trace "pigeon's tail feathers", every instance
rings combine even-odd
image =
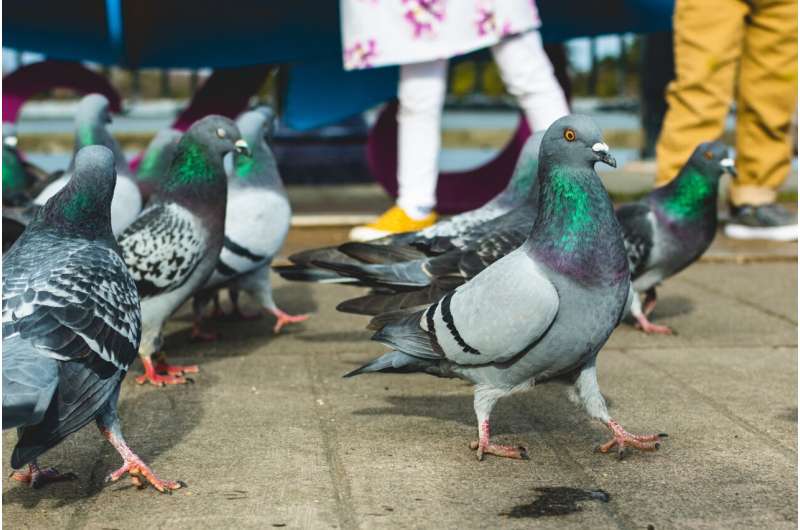
[[[342,376],[347,378],[362,374],[379,372],[388,373],[411,373],[418,372],[435,373],[436,363],[427,359],[422,359],[397,351],[390,351],[378,358]]]
[[[29,342],[15,335],[3,341],[3,368],[2,423],[3,430],[39,423],[46,413],[58,384],[58,361],[41,353]]]
[[[375,324],[377,320],[383,318],[384,323],[370,339],[376,341],[409,355],[422,359],[439,361],[443,356],[434,336],[431,335],[421,327],[421,321],[425,314],[425,310],[416,310],[411,309],[397,311],[385,316],[376,317],[370,324]]]
[[[463,283],[464,278],[444,278],[435,280],[431,285],[425,288],[398,292],[391,291],[387,292],[374,291],[366,295],[341,302],[337,307],[340,312],[372,316],[376,316],[398,310],[419,310],[435,302],[452,290]]]
[[[333,271],[314,267],[309,267],[302,265],[281,265],[272,267],[275,272],[285,279],[292,281],[305,282],[353,284],[358,281],[348,277],[344,277]]]
[[[338,247],[341,252],[361,262],[371,264],[381,264],[396,263],[421,259],[426,257],[423,253],[413,248],[404,246],[393,246],[362,242],[350,242],[342,244]]]
[[[431,279],[424,269],[425,260],[415,260],[406,262],[390,264],[371,264],[355,265],[326,261],[313,261],[314,265],[326,269],[332,270],[343,276],[357,279],[369,285],[378,286],[417,287],[424,287],[430,284]]]
[[[456,276],[460,275],[459,265],[463,253],[455,251],[456,252],[448,252],[433,258],[429,259],[426,265],[426,269],[429,274],[436,277]]]
[[[32,461],[93,420],[110,399],[117,400],[119,388],[124,373],[98,356],[93,355],[85,361],[59,362],[58,387],[47,411],[39,423],[25,427],[12,454],[11,461],[12,468],[17,469]]]

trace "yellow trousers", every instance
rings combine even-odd
[[[787,177],[791,162],[790,127],[797,100],[797,0],[677,0],[674,15],[674,43],[676,78],[667,88],[668,109],[656,149],[658,171],[656,185],[663,185],[673,179],[699,143],[721,138],[732,101],[736,98],[736,165],[739,176],[731,187],[731,200],[735,205],[748,204],[759,205],[775,201],[777,189]]]

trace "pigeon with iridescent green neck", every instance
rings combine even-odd
[[[123,436],[117,410],[120,387],[130,365],[135,360],[141,332],[141,311],[135,285],[127,270],[111,230],[110,208],[115,182],[113,153],[103,146],[87,146],[77,153],[70,182],[40,209],[23,234],[3,259],[2,296],[3,337],[2,387],[3,429],[16,428],[20,436],[11,457],[12,468],[28,467],[25,471],[14,472],[12,478],[37,488],[49,482],[75,478],[71,473],[62,474],[53,468],[40,468],[36,459],[69,436],[94,420],[101,432],[123,458],[124,465],[109,476],[107,480],[116,480],[129,473],[136,484],[143,486],[148,483],[164,493],[179,488],[183,483],[160,480],[128,446]]]
[[[18,207],[27,205],[47,184],[51,179],[51,174],[23,159],[17,148],[18,139],[12,132],[13,124],[3,124],[3,149],[2,172],[2,202],[4,206]]]
[[[328,283],[359,283],[351,277],[317,267],[313,263],[317,261],[357,266],[367,264],[383,264],[409,261],[439,255],[455,249],[463,250],[485,235],[483,225],[508,213],[525,203],[535,182],[537,172],[539,149],[544,132],[540,131],[528,139],[522,150],[508,185],[501,193],[480,208],[459,214],[420,231],[393,235],[371,241],[367,244],[349,243],[339,246],[302,251],[289,257],[292,264],[273,268],[284,278],[295,281],[310,281]]]
[[[242,139],[234,122],[221,116],[209,116],[194,123],[182,137],[167,175],[143,212],[119,237],[124,259],[135,282],[141,300],[142,314],[142,339],[139,351],[146,373],[135,380],[139,383],[149,382],[155,385],[186,383],[183,373],[197,372],[197,366],[176,366],[167,364],[162,349],[162,331],[164,323],[183,303],[201,289],[213,271],[223,244],[225,225],[225,208],[227,189],[223,160],[227,154],[236,150],[247,151],[247,143]],[[158,355],[153,363],[153,354]]]
[[[101,94],[89,94],[81,99],[78,105],[75,118],[76,135],[73,154],[88,145],[103,145],[114,153],[117,181],[112,202],[112,230],[117,237],[138,215],[142,207],[142,198],[120,146],[107,129],[108,124],[112,122],[109,101]],[[74,155],[64,175],[47,186],[33,201],[34,206],[40,206],[67,184],[74,167]]]
[[[478,422],[478,440],[470,444],[480,460],[486,453],[511,458],[527,458],[526,448],[491,443],[489,416],[499,398],[548,382],[573,383],[577,396],[590,416],[603,422],[610,430],[613,438],[599,448],[604,453],[616,446],[621,457],[625,445],[648,451],[658,449],[660,435],[631,435],[610,417],[598,384],[596,370],[596,356],[622,317],[629,291],[630,277],[621,228],[616,220],[610,198],[594,168],[597,161],[615,165],[598,128],[590,118],[571,114],[554,122],[544,135],[539,160],[538,183],[540,190],[537,218],[524,245],[486,268],[474,278],[422,310],[399,311],[374,317],[371,326],[379,331],[372,338],[393,350],[346,375],[350,376],[375,372],[398,373],[422,372],[441,377],[461,378],[475,384],[474,407]]]
[[[735,175],[733,162],[725,145],[719,141],[700,144],[676,177],[670,183],[655,190],[639,201],[621,206],[617,211],[617,216],[623,229],[632,278],[631,313],[637,321],[637,326],[647,333],[669,334],[673,331],[669,327],[651,323],[648,318],[656,304],[656,287],[665,279],[679,272],[696,261],[711,245],[717,230],[717,203],[719,180],[725,171]],[[639,294],[646,294],[643,306]]]
[[[306,320],[308,315],[291,315],[278,308],[273,298],[270,277],[270,264],[282,247],[289,231],[291,216],[291,207],[282,183],[275,158],[267,142],[271,138],[274,127],[275,115],[269,107],[261,107],[244,113],[235,121],[251,150],[250,154],[234,154],[232,167],[228,173],[228,189],[224,245],[214,272],[205,284],[206,290],[194,299],[195,320],[194,337],[213,340],[214,334],[203,331],[200,327],[203,311],[208,301],[221,288],[228,287],[236,314],[249,318],[240,311],[238,304],[239,291],[243,291],[252,297],[264,311],[274,315],[277,320],[273,331],[277,333],[284,325]]]
[[[137,183],[145,203],[149,200],[161,180],[165,178],[174,157],[177,145],[182,135],[180,131],[170,128],[159,131],[153,138],[144,153],[135,174]]]

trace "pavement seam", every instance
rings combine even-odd
[[[644,365],[654,371],[658,371],[673,381],[680,387],[684,388],[691,393],[697,398],[705,402],[712,408],[735,424],[740,426],[749,432],[764,440],[767,446],[778,449],[783,455],[793,461],[797,460],[797,451],[789,447],[787,447],[775,440],[775,438],[767,435],[755,425],[745,419],[740,417],[723,404],[699,390],[698,390],[683,380],[666,370],[656,363],[650,362],[638,356],[629,350],[622,349],[620,352],[626,355],[631,359]]]
[[[337,436],[336,429],[331,427],[325,417],[321,408],[318,404],[322,399],[318,383],[319,373],[312,367],[311,356],[304,356],[304,362],[308,376],[309,388],[313,402],[313,406],[319,423],[323,443],[324,455],[329,470],[332,487],[335,498],[336,512],[339,523],[339,527],[343,530],[354,530],[359,528],[353,506],[349,479],[336,449],[337,445]]]
[[[685,282],[693,286],[704,290],[708,292],[734,300],[742,304],[757,310],[770,316],[779,319],[796,327],[798,323],[796,319],[792,319],[784,315],[746,299],[706,285],[697,281],[686,278],[680,278]]]

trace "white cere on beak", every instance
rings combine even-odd
[[[735,166],[735,163],[733,159],[729,157],[725,158],[720,161],[720,166],[724,168],[731,168]]]
[[[595,143],[592,147],[593,152],[599,152],[608,153],[609,151],[609,146],[606,144],[602,142],[597,142],[599,143]]]
[[[3,143],[7,146],[13,148],[15,148],[18,144],[18,140],[16,136],[7,136],[7,137],[3,139]]]
[[[216,132],[217,136],[222,139],[226,137],[226,133],[224,129],[222,128],[218,128]]]

